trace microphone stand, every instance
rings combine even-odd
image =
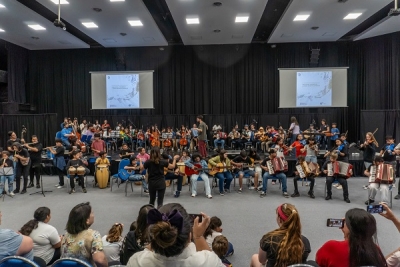
[[[44,190],[43,183],[43,171],[42,171],[45,166],[45,164],[44,163],[40,163],[40,165],[37,165],[33,168],[39,168],[40,176],[40,180],[41,190],[30,194],[28,195],[41,194],[45,197],[45,193],[51,192],[53,191],[48,191]]]

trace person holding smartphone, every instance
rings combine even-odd
[[[400,220],[396,217],[392,211],[387,205],[386,203],[381,203],[384,212],[380,213],[379,214],[389,220],[392,221],[395,226],[400,233]],[[393,267],[400,266],[400,247],[398,248],[397,248],[386,256],[386,262],[388,267]]]

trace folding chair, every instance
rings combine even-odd
[[[119,170],[124,169],[124,167],[130,164],[130,160],[128,159],[122,159],[119,164],[118,168],[118,172],[117,174],[113,174],[110,178],[110,188],[112,192],[113,182],[115,180],[116,180],[118,188],[122,181],[121,176],[120,178],[119,172]],[[121,181],[120,183],[118,179],[120,179]]]
[[[25,258],[18,256],[10,256],[3,258],[0,262],[0,267],[38,267],[38,265],[34,262],[26,258]]]
[[[388,205],[391,209],[392,207],[392,200],[393,200],[392,196],[393,190],[392,191],[393,187],[393,183],[392,185],[389,185],[389,202],[388,204],[390,205]],[[367,191],[367,199],[369,199],[369,189],[365,191]]]
[[[53,262],[55,263],[51,266],[54,267],[92,267],[92,265],[91,265],[86,262],[79,259],[73,258],[63,258]]]
[[[144,175],[140,174],[135,174],[131,176],[126,180],[125,189],[125,196],[127,196],[127,192],[128,182],[131,186],[131,189],[133,193],[133,183],[138,182],[143,182],[144,178],[145,179]],[[143,196],[143,190],[144,192],[143,184],[141,184],[141,196]]]

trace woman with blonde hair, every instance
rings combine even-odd
[[[122,246],[123,237],[122,236],[123,228],[123,224],[121,223],[115,223],[110,229],[108,233],[108,235],[104,235],[102,238],[103,245],[103,249],[108,262],[110,263],[113,262],[117,262],[119,263],[120,258],[119,254]]]
[[[364,143],[360,145],[360,150],[363,150],[364,162],[365,169],[368,169],[369,166],[372,165],[373,161],[375,157],[376,150],[379,145],[374,136],[373,133],[369,132],[366,133],[366,138]]]
[[[267,233],[261,238],[260,243],[259,253],[252,256],[250,266],[253,267],[259,267],[264,266],[269,267],[288,266],[293,264],[306,263],[308,255],[311,251],[309,240],[305,237],[301,235],[301,226],[300,217],[297,210],[293,204],[285,203],[277,207],[276,212],[276,217],[279,228]]]

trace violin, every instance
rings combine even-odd
[[[185,131],[181,131],[181,138],[179,142],[179,143],[181,146],[185,146],[189,143],[188,142],[186,138],[186,133]]]
[[[137,138],[137,139],[142,140],[144,140],[144,134],[143,133],[138,133]]]
[[[152,134],[153,140],[152,138],[151,145],[152,146],[158,146],[158,147],[160,146],[159,133],[158,131],[154,131]]]

